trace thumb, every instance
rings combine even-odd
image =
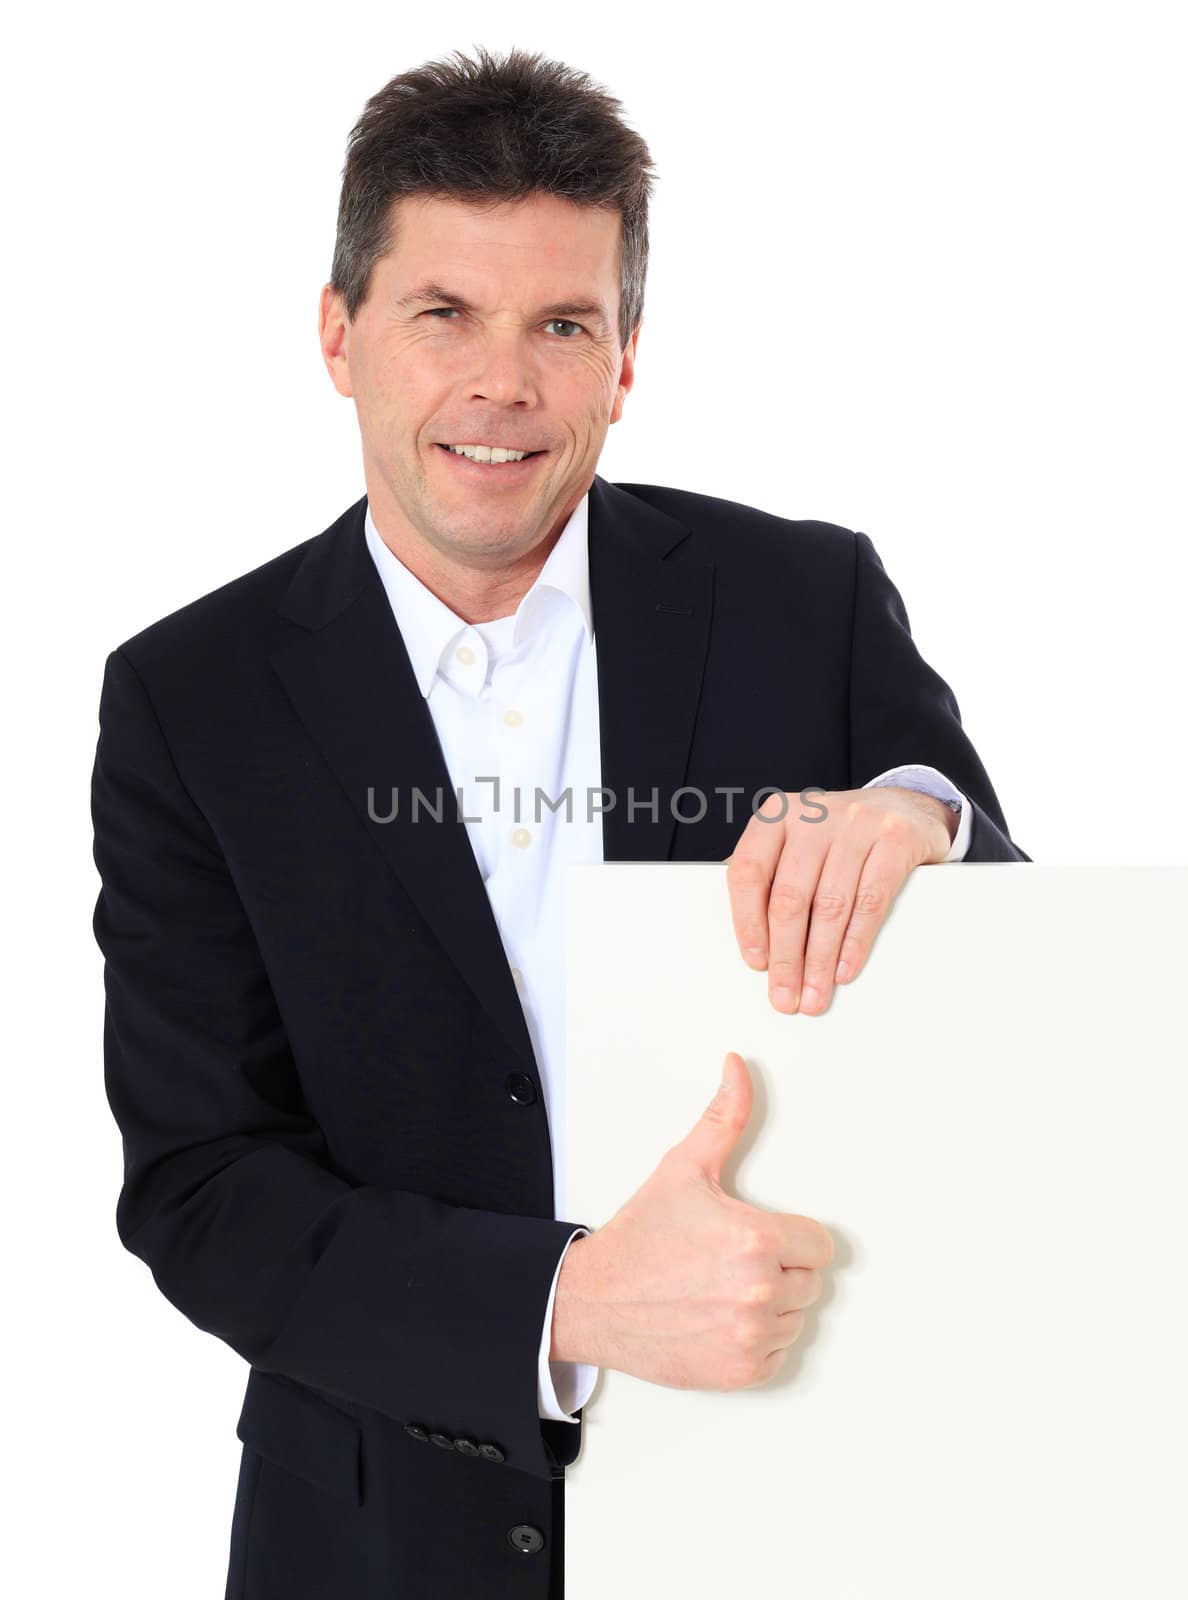
[[[728,1052],[725,1058],[721,1085],[702,1116],[678,1148],[702,1172],[716,1182],[720,1180],[722,1166],[733,1151],[747,1123],[753,1107],[753,1089],[748,1070],[738,1052]]]

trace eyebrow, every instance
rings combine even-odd
[[[461,295],[435,282],[426,282],[395,302],[398,309],[408,309],[420,304],[431,302],[469,312],[477,309]],[[596,322],[605,327],[609,326],[609,316],[600,300],[570,300],[537,307],[536,315],[552,318],[583,319]]]

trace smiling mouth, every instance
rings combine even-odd
[[[494,462],[477,461],[473,458],[460,453],[454,450],[447,444],[437,442],[437,447],[450,456],[456,459],[469,462],[474,465],[487,465],[496,466],[505,465],[514,466],[548,452],[544,450],[526,451],[519,461],[503,462],[498,463]]]

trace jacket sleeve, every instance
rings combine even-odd
[[[183,784],[143,683],[121,646],[106,658],[91,795],[95,861],[101,881],[92,927],[105,961],[104,1073],[107,1098],[123,1139],[124,1176],[115,1211],[121,1242],[148,1265],[161,1292],[196,1326],[219,1337],[256,1368],[284,1376],[356,1406],[498,1446],[506,1465],[549,1479],[576,1456],[578,1428],[563,1429],[537,1415],[537,1360],[541,1326],[557,1264],[577,1223],[454,1206],[423,1194],[350,1182],[332,1169],[322,1131],[305,1106],[294,1059],[253,931],[211,826]]]
[[[966,796],[972,809],[969,845],[963,859],[968,862],[1027,862],[1031,859],[1011,840],[1005,818],[982,762],[963,728],[957,702],[951,688],[921,656],[912,637],[906,607],[868,535],[856,531],[850,683],[850,787],[861,786],[885,770],[909,763],[934,767]]]

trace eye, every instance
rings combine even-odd
[[[421,314],[430,316],[443,318],[457,314],[457,308],[449,307],[437,307],[426,310]],[[555,318],[545,325],[550,326],[558,325],[571,327],[580,332],[586,331],[580,323],[567,319]],[[572,336],[565,336],[563,343],[571,340]]]

